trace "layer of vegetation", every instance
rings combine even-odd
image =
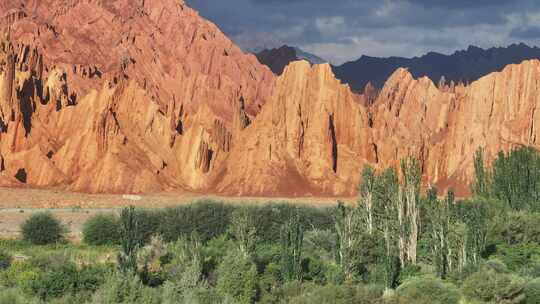
[[[22,240],[0,240],[0,303],[306,303],[450,304],[467,303],[540,303],[540,202],[538,198],[540,187],[540,158],[534,149],[522,148],[497,157],[492,166],[485,165],[481,150],[475,156],[476,179],[471,187],[474,196],[458,201],[451,190],[443,195],[433,188],[422,190],[420,165],[413,159],[403,161],[399,170],[392,168],[379,172],[369,167],[363,169],[357,205],[338,203],[332,208],[309,208],[277,203],[260,206],[232,205],[209,201],[162,210],[124,209],[120,215],[99,215],[89,220],[83,228],[83,244],[69,243],[63,236],[64,230],[50,213],[34,215],[23,225]]]

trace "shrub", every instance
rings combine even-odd
[[[195,233],[197,234],[201,241],[205,242],[209,240],[217,237],[226,233],[230,221],[230,217],[233,207],[224,203],[206,200],[187,205],[168,209],[159,213],[159,231],[163,236],[166,241],[175,241],[181,238],[189,237]]]
[[[152,237],[150,243],[138,252],[138,265],[142,265],[142,270],[139,275],[144,285],[152,287],[161,286],[165,279],[163,267],[166,262],[170,262],[170,254],[166,252],[166,248],[162,238],[158,235]]]
[[[540,303],[540,279],[536,279],[531,281],[525,286],[525,304],[533,304]]]
[[[183,298],[183,303],[188,304],[194,303],[201,304],[207,304],[224,303],[223,299],[214,289],[204,288],[197,288],[185,291]],[[169,302],[172,303],[179,303],[177,302]]]
[[[525,295],[526,297],[525,304],[535,304],[540,303],[540,279],[536,279],[531,281],[525,286]]]
[[[294,285],[286,287],[287,291],[285,291],[285,299],[287,303],[296,304],[323,304],[327,303],[344,304],[352,303],[365,304],[379,303],[379,300],[382,296],[384,288],[377,286],[358,286],[356,287],[352,285],[335,285],[331,284],[323,286],[311,284],[302,284],[295,290],[290,288],[294,286]]]
[[[327,282],[333,284],[340,285],[338,284],[343,284],[345,280],[345,275],[342,269],[339,265],[331,264],[327,267],[325,275],[326,281]]]
[[[334,223],[331,212],[327,209],[319,208],[299,207],[294,205],[283,203],[269,203],[261,207],[251,207],[251,212],[257,224],[257,232],[259,240],[266,242],[280,242],[280,227],[290,221],[291,217],[295,216],[299,213],[302,229],[307,230],[312,230],[314,226],[322,230],[330,230],[334,229]]]
[[[506,273],[508,272],[508,268],[506,264],[504,262],[497,259],[493,259],[486,261],[485,266],[486,267],[493,270],[498,273]]]
[[[534,213],[522,211],[518,212],[511,212],[501,218],[498,222],[499,225],[496,230],[494,237],[499,240],[509,245],[512,245],[520,243],[540,243],[540,226],[536,224],[540,221],[540,213],[534,212]]]
[[[259,278],[258,283],[260,294],[261,302],[269,302],[273,303],[277,301],[276,298],[277,294],[275,291],[280,288],[281,282],[281,267],[277,262],[268,264]]]
[[[116,272],[109,275],[106,279],[103,285],[93,296],[91,303],[96,304],[136,303],[141,304],[156,304],[161,303],[160,289],[152,289],[144,286],[137,276],[127,273],[125,274]]]
[[[86,294],[91,293],[98,289],[104,282],[106,273],[111,269],[110,266],[97,264],[93,265],[85,265],[78,267],[66,254],[58,254],[54,255],[34,257],[30,261],[31,267],[35,268],[28,268],[33,271],[33,275],[28,277],[27,282],[23,282],[27,287],[23,290],[33,293],[41,299],[46,300],[68,296],[74,296],[82,293]],[[26,271],[23,267],[22,271]]]
[[[223,298],[219,295],[215,289],[200,287],[191,288],[187,289],[183,289],[178,286],[172,282],[168,281],[163,285],[162,292],[162,304],[192,304],[190,303],[203,304],[228,303],[223,301]]]
[[[170,256],[170,261],[164,269],[167,274],[168,280],[174,282],[179,289],[192,289],[205,284],[203,280],[203,271],[201,247],[199,242],[195,240],[179,240],[174,243],[169,244],[167,250]]]
[[[325,276],[326,272],[326,266],[321,259],[315,256],[310,256],[302,259],[302,267],[303,279],[307,281],[312,281],[316,283],[323,284],[327,281]]]
[[[337,249],[336,238],[335,233],[330,230],[326,230],[312,229],[314,230],[307,231],[304,236],[304,245],[306,252],[310,252],[319,256],[324,260],[333,260],[336,258],[334,256]]]
[[[495,258],[500,259],[503,263],[507,265],[509,270],[515,271],[534,264],[535,262],[540,260],[540,245],[532,243],[518,243],[520,244],[510,245],[503,244],[496,247],[496,252],[494,256]]]
[[[48,211],[44,213],[39,213],[33,215],[24,222],[21,227],[23,238],[28,241],[36,245],[42,245],[53,244],[59,242],[63,238],[63,234],[64,230],[59,220],[50,213]]]
[[[104,265],[93,265],[89,266],[85,266],[78,271],[77,284],[75,292],[94,292],[100,288],[104,284],[107,274],[112,270],[112,266]]]
[[[41,273],[40,269],[33,265],[27,261],[15,261],[8,269],[0,273],[0,285],[7,287],[14,288],[16,287],[21,290],[25,292],[32,293],[32,286],[33,282]]]
[[[31,298],[24,294],[21,290],[17,289],[13,289],[11,288],[9,289],[0,287],[0,304],[29,304],[38,303],[37,299],[35,299]]]
[[[225,257],[228,252],[234,248],[234,242],[230,240],[224,236],[220,236],[222,237],[215,238],[209,241],[205,246],[201,248],[202,261],[203,265],[203,272],[210,282],[208,283],[214,284],[215,273],[218,267],[221,263]]]
[[[40,273],[32,282],[32,290],[40,299],[45,300],[52,298],[59,297],[75,291],[77,284],[77,271],[76,266],[72,263],[68,263],[58,267],[56,267]]]
[[[475,300],[487,303],[498,302],[505,301],[509,303],[519,303],[524,297],[523,292],[525,285],[525,280],[512,274],[500,273],[496,272],[495,270],[484,267],[484,268],[468,277],[463,284],[462,289],[465,296],[468,300],[473,301]]]
[[[87,220],[83,227],[83,239],[86,244],[97,246],[102,245],[111,245],[120,243],[120,238],[119,231],[120,227],[119,222],[116,216],[112,215],[98,214]]]
[[[402,283],[406,282],[410,279],[417,277],[421,275],[421,267],[417,265],[407,265],[400,271],[399,278],[399,282]]]
[[[354,291],[347,286],[341,285],[327,285],[325,286],[314,286],[308,290],[304,290],[302,294],[298,296],[291,298],[287,303],[296,304],[314,304],[333,303],[338,304],[355,303],[354,295]]]
[[[425,278],[417,277],[408,280],[396,290],[395,296],[398,304],[458,304],[460,300],[461,296],[458,290],[453,284],[445,283],[438,279],[429,277]]]
[[[137,252],[140,246],[139,220],[135,209],[132,205],[131,207],[123,209],[120,216],[120,229],[121,249],[118,255],[118,266],[121,271],[126,272],[130,272],[137,273]]]
[[[135,216],[137,220],[137,239],[139,246],[143,246],[151,241],[152,236],[159,234],[159,228],[161,221],[161,215],[160,211],[142,210],[135,209]]]
[[[0,270],[4,270],[8,268],[11,264],[12,260],[12,256],[10,255],[6,252],[0,250]]]
[[[219,292],[234,299],[236,303],[252,303],[255,298],[257,291],[257,274],[256,265],[236,252],[231,252],[220,265],[218,269],[218,275],[217,288]]]

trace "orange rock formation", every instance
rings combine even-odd
[[[219,167],[231,147],[232,134],[246,127],[267,99],[273,87],[274,77],[270,70],[260,65],[254,55],[246,55],[214,26],[178,0],[138,1],[115,0],[101,1],[70,1],[66,0],[10,1],[0,2],[0,12],[7,12],[2,20],[6,33],[0,51],[0,121],[2,128],[0,135],[0,153],[3,165],[2,182],[7,185],[16,182],[13,177],[21,170],[27,174],[26,183],[33,186],[67,186],[73,190],[96,192],[138,192],[177,189],[209,189],[212,185],[211,173]]]
[[[420,160],[426,183],[455,187],[459,194],[465,194],[472,176],[473,152],[479,147],[486,147],[488,157],[493,157],[499,149],[507,150],[518,145],[537,145],[539,92],[540,62],[530,61],[506,67],[502,72],[488,75],[468,86],[436,87],[429,78],[414,79],[408,71],[400,69],[393,74],[378,95],[368,87],[366,96],[355,94],[335,78],[329,65],[311,65],[306,62],[293,62],[278,79],[252,55],[244,54],[212,24],[178,0],[133,1],[121,0],[82,1],[60,0],[7,0],[0,3],[3,33],[0,45],[0,184],[10,186],[25,184],[35,187],[63,187],[75,191],[125,193],[185,190],[234,195],[288,196],[319,195],[354,195],[362,167],[370,163],[379,168],[397,165],[401,157],[414,156]]]

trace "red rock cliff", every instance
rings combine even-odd
[[[472,176],[473,153],[479,147],[486,147],[489,159],[500,149],[507,150],[518,145],[537,145],[540,61],[527,61],[486,76],[468,86],[437,87],[428,78],[414,79],[406,69],[397,70],[378,94],[357,95],[335,78],[329,66],[296,62],[289,65],[278,79],[252,55],[245,55],[211,23],[205,20],[181,1],[167,0],[144,1],[110,0],[95,1],[37,0],[18,1],[8,0],[0,3],[2,33],[0,39],[0,185],[59,186],[78,191],[128,193],[173,190],[187,190],[234,195],[294,196],[307,195],[354,195],[362,167],[368,163],[380,168],[397,165],[400,159],[411,155],[420,159],[425,182],[437,184],[442,189],[452,185],[465,195]]]
[[[0,12],[5,13],[1,21],[4,31],[0,53],[0,154],[3,160],[2,180],[4,184],[11,184],[15,175],[21,170],[26,172],[26,183],[33,186],[63,185],[75,190],[98,192],[135,192],[177,189],[205,190],[213,186],[213,172],[219,169],[233,142],[233,134],[240,132],[259,111],[273,89],[274,77],[269,69],[260,65],[254,55],[246,55],[211,23],[205,20],[181,1],[169,0],[143,1],[110,0],[104,1],[73,1],[63,0],[18,1],[10,0],[0,2]]]

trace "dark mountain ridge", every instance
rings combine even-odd
[[[496,47],[485,49],[470,45],[466,50],[457,51],[449,55],[434,52],[430,52],[423,56],[411,58],[395,57],[381,58],[377,57],[363,56],[359,60],[348,62],[339,66],[333,66],[334,74],[343,82],[349,84],[354,91],[363,91],[366,85],[370,82],[377,88],[381,88],[392,73],[399,68],[407,68],[415,78],[427,76],[437,84],[444,77],[443,81],[447,83],[454,82],[470,83],[492,72],[501,71],[506,65],[520,63],[525,60],[540,59],[540,47],[531,47],[523,43],[511,45],[507,47]]]

